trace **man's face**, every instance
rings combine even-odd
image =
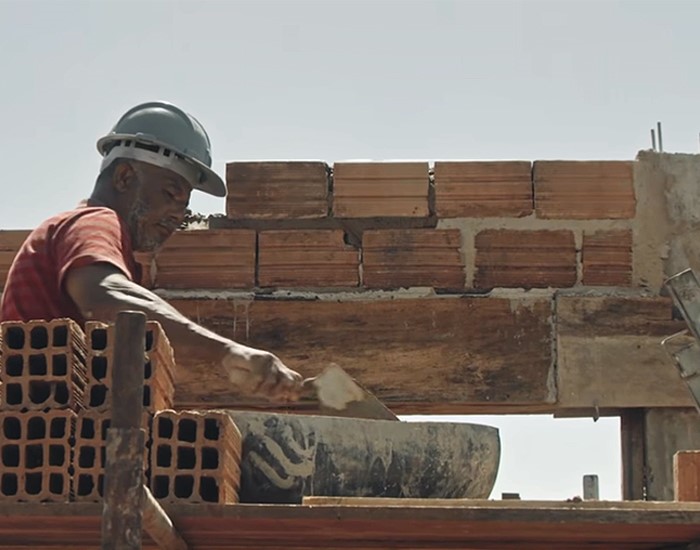
[[[148,252],[158,249],[183,222],[191,193],[191,187],[182,176],[166,169],[139,162],[131,162],[136,180],[134,188],[134,197],[129,209],[127,220],[133,243],[133,248],[137,251]]]

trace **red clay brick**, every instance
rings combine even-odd
[[[163,288],[181,289],[202,288],[222,289],[229,288],[253,288],[255,284],[256,238],[255,231],[244,229],[232,229],[228,230],[197,230],[176,232],[156,255],[156,287]]]
[[[11,265],[19,249],[28,236],[30,232],[26,230],[0,230],[0,289],[4,286]]]
[[[486,230],[478,233],[475,240],[476,250],[476,262],[475,287],[480,288],[507,287],[529,288],[534,287],[570,287],[575,285],[577,277],[576,249],[573,233],[567,230],[543,230],[529,231],[507,230]]]
[[[633,161],[536,161],[533,167],[535,207],[538,217],[553,219],[611,219],[634,218],[636,202],[633,184]]]
[[[530,161],[498,161],[492,162],[435,162],[435,185],[436,215],[441,218],[478,217],[520,217],[530,215],[533,210],[533,189]]]
[[[333,212],[335,217],[344,218],[392,217],[425,217],[429,215],[428,197],[429,181],[428,162],[372,162],[370,163],[335,163],[333,178]]]
[[[598,286],[628,286],[632,284],[632,230],[611,230],[592,233],[584,233],[582,252],[583,276],[583,284]]]
[[[84,333],[76,323],[68,319],[56,319],[51,321],[9,322],[0,323],[0,332],[2,341],[0,357],[0,401],[3,409],[15,411],[42,410],[49,408],[78,410],[83,404],[86,381],[86,354]]]
[[[76,420],[74,450],[72,463],[73,475],[71,480],[73,500],[78,501],[98,502],[103,498],[104,478],[104,469],[106,465],[106,452],[107,432],[111,423],[110,414],[91,410],[85,410],[78,413]],[[151,418],[150,414],[144,412],[142,426],[147,435],[144,453],[144,482],[148,483],[148,478]]]
[[[29,412],[0,411],[0,501],[16,502],[20,501],[35,502],[68,502],[70,498],[71,441],[75,419],[75,412],[67,410],[56,410],[48,412],[33,411]]]
[[[174,398],[174,385],[175,365],[173,353],[168,339],[160,324],[154,321],[148,321],[146,327],[146,362],[144,366],[144,399],[143,404],[146,411],[151,412],[172,407]],[[110,410],[114,335],[114,326],[96,322],[87,322],[86,327],[86,336],[88,347],[87,370],[88,384],[86,394],[86,406],[96,411],[105,412]]]
[[[322,162],[232,162],[227,165],[227,216],[232,219],[286,219],[319,218],[328,216],[329,188],[328,166]]]
[[[392,288],[418,286],[426,286],[448,289],[460,289],[465,287],[464,264],[461,255],[461,234],[459,230],[415,229],[402,229],[400,230],[369,230],[364,232],[362,244],[363,286],[370,288]]]
[[[199,412],[195,411],[160,411],[155,415],[152,431],[151,469],[151,489],[155,497],[163,502],[218,503],[238,503],[238,491],[240,484],[240,467],[242,448],[241,434],[228,414],[220,411]]]
[[[258,282],[260,287],[355,287],[359,285],[359,251],[353,247],[345,244],[343,230],[297,230],[275,231],[262,231],[259,236]]]

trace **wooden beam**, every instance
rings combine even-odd
[[[145,432],[140,429],[143,411],[143,394],[146,315],[140,312],[126,311],[119,313],[116,318],[112,391],[111,425],[107,435],[104,496],[103,503],[102,550],[140,549],[142,536],[143,469],[145,442]]]
[[[225,336],[276,353],[291,367],[297,369],[306,377],[316,376],[330,362],[338,363],[394,411],[402,413],[437,412],[456,414],[501,407],[530,411],[552,409],[556,398],[553,387],[551,300],[546,297],[496,298],[468,297],[447,297],[431,299],[406,299],[344,302],[296,300],[281,301],[259,300],[171,300],[172,304],[186,315]],[[178,368],[176,387],[176,406],[181,407],[213,406],[219,407],[264,406],[268,404],[241,399],[233,392],[230,383],[219,370],[209,365],[193,365],[184,357],[176,357]],[[297,410],[308,410],[316,405],[309,399],[296,405]]]

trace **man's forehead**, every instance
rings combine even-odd
[[[192,191],[192,187],[183,176],[169,169],[145,163],[139,163],[148,177],[167,185],[175,185],[182,193],[187,193]]]

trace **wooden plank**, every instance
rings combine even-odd
[[[473,297],[435,299],[411,299],[337,302],[327,301],[291,301],[171,300],[172,304],[186,315],[223,335],[244,343],[272,351],[307,377],[316,375],[330,362],[336,362],[396,412],[429,412],[460,413],[484,406],[552,407],[554,400],[549,383],[552,368],[551,301],[547,298],[502,299]],[[216,369],[195,366],[176,356],[179,368],[176,387],[176,404],[181,407],[202,405],[234,407],[247,403],[233,395],[229,382]],[[312,402],[303,401],[295,406],[301,410],[312,407]]]
[[[646,479],[644,445],[644,419],[645,415],[643,409],[624,409],[620,415],[621,443],[622,471],[622,498],[627,501],[644,500],[646,493]]]
[[[428,200],[429,178],[427,162],[375,162],[359,163],[335,163],[333,170],[333,216],[344,218],[393,217],[425,217],[429,215]]]
[[[506,217],[520,217],[530,215],[533,210],[533,194],[531,172],[531,163],[527,161],[499,161],[495,162],[473,161],[463,162],[436,162],[434,170],[436,214],[441,218],[475,217],[479,218],[499,216]]]
[[[577,273],[576,251],[573,233],[567,230],[485,230],[478,233],[475,238],[476,256],[475,288],[511,287],[524,288],[543,287],[570,287],[576,285]]]
[[[675,544],[688,544],[700,537],[700,510],[697,503],[643,503],[643,507],[626,503],[548,503],[470,501],[470,505],[441,506],[428,500],[416,506],[405,506],[399,501],[380,505],[364,504],[282,506],[278,505],[209,505],[205,506],[171,505],[165,508],[186,540],[197,550],[273,548],[293,549],[336,548],[357,550],[387,548],[427,549],[470,548],[502,550],[555,548],[559,550],[618,549],[652,550]],[[58,506],[14,504],[12,509],[0,505],[0,548],[95,548],[99,547],[99,517],[97,507],[71,504]],[[152,541],[145,541],[145,548],[154,548]]]
[[[277,162],[233,162],[227,164],[227,216],[232,219],[293,219],[322,218],[328,214],[329,192],[328,166],[321,162],[279,161]]]
[[[387,230],[364,231],[362,240],[363,286],[370,288],[383,288],[387,289],[405,287],[426,286],[444,289],[462,289],[465,285],[464,263],[461,252],[461,234],[459,230],[419,229],[393,229]]]
[[[632,161],[535,161],[533,167],[535,207],[537,216],[541,218],[556,219],[626,219],[635,217],[636,200],[633,186]]]
[[[559,407],[588,409],[603,408],[668,407],[693,406],[688,391],[660,344],[661,338],[683,329],[683,323],[672,319],[671,302],[665,298],[560,296],[556,300],[557,336],[557,380]]]
[[[289,231],[263,231],[259,233],[258,248],[258,285],[262,287],[359,287],[359,276],[360,254],[358,249],[345,243],[343,230],[291,230]]]

